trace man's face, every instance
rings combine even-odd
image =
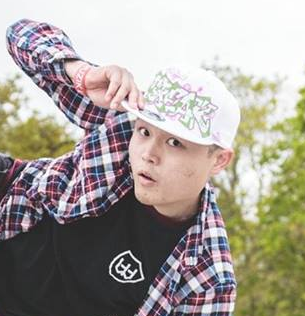
[[[189,142],[165,132],[142,120],[137,119],[134,132],[130,142],[129,149],[130,160],[134,181],[136,198],[143,204],[152,205],[162,214],[178,219],[183,219],[185,215],[189,214],[197,210],[200,193],[208,180],[209,176],[213,174],[213,167],[216,159],[214,154],[208,156],[208,147]]]

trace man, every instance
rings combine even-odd
[[[215,200],[213,189],[208,180],[227,166],[233,157],[232,143],[239,123],[239,110],[235,99],[213,73],[202,70],[187,72],[173,68],[159,72],[145,94],[145,103],[129,72],[117,66],[95,67],[84,61],[75,53],[67,36],[55,26],[22,19],[8,29],[7,35],[8,49],[14,60],[33,80],[38,86],[46,91],[70,120],[86,130],[86,137],[77,144],[74,151],[56,159],[40,159],[22,164],[22,171],[18,173],[12,165],[6,173],[3,187],[10,183],[0,204],[0,238],[6,241],[0,242],[0,308],[3,315],[53,316],[168,315],[231,315],[234,308],[236,286],[225,228]]]

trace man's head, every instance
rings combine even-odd
[[[135,185],[135,194],[139,201],[145,204],[153,205],[162,213],[180,219],[186,217],[197,209],[200,193],[210,177],[218,173],[228,165],[233,156],[232,143],[236,133],[240,118],[240,112],[236,100],[219,79],[211,72],[200,69],[185,72],[172,68],[159,72],[145,94],[146,104],[144,110],[131,109],[126,103],[122,105],[138,117],[129,147],[130,161],[133,173]]]

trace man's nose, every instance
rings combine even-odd
[[[156,165],[160,163],[160,149],[158,144],[154,142],[149,142],[151,143],[147,144],[142,153],[142,160],[148,163],[151,163]]]

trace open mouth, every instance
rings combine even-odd
[[[151,176],[149,173],[145,172],[139,172],[139,174],[137,175],[141,176],[139,177],[147,181],[154,182],[156,182]]]

